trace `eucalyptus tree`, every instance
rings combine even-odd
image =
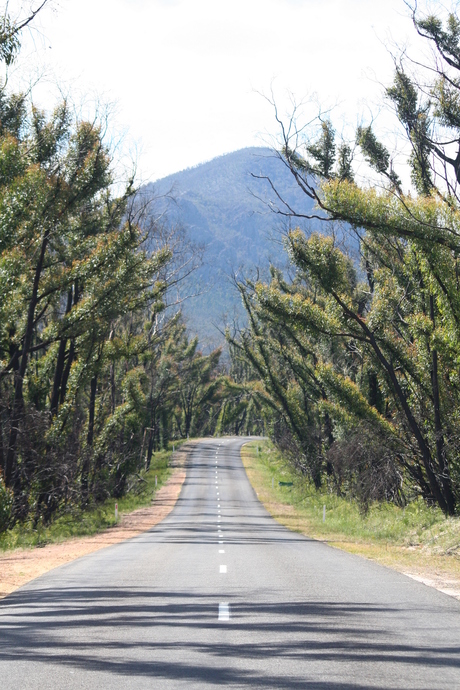
[[[409,189],[388,144],[380,140],[373,126],[359,126],[354,142],[338,143],[331,120],[319,117],[317,135],[308,136],[294,120],[281,126],[281,156],[302,191],[317,203],[313,214],[298,214],[278,195],[277,212],[290,217],[314,217],[325,222],[346,223],[359,240],[362,265],[358,272],[350,269],[350,262],[333,239],[312,235],[308,240],[300,230],[290,231],[286,243],[299,282],[309,289],[298,289],[296,282],[288,289],[276,281],[254,285],[255,305],[265,328],[276,319],[277,328],[286,333],[291,331],[330,343],[343,354],[338,358],[317,342],[314,346],[314,376],[321,386],[317,402],[318,409],[329,414],[334,423],[333,440],[365,423],[384,436],[394,462],[410,485],[449,514],[456,512],[460,497],[459,420],[460,304],[459,300],[460,216],[458,188],[460,177],[460,21],[455,12],[442,16],[423,15],[415,8],[411,9],[415,31],[433,47],[433,61],[424,65],[403,55],[395,62],[394,83],[385,90],[385,101],[391,106],[399,124],[401,146],[407,157],[412,182]],[[357,148],[370,173],[357,183],[351,152]],[[282,400],[288,385],[276,394],[274,382],[266,383],[274,399],[277,394],[287,415],[287,406]],[[274,363],[265,365],[264,380],[273,377]],[[296,377],[294,363],[290,364],[290,384]],[[252,323],[254,339],[260,337]],[[262,338],[259,350],[267,348]],[[298,425],[292,416],[291,428]]]
[[[18,438],[28,402],[40,411],[49,410],[53,419],[49,442],[57,428],[63,431],[63,420],[68,420],[68,411],[87,381],[90,385],[87,444],[92,446],[95,399],[99,370],[114,322],[124,315],[141,309],[150,301],[156,301],[164,288],[157,281],[158,271],[171,255],[164,249],[149,257],[142,250],[142,235],[140,229],[124,218],[128,200],[133,192],[130,183],[123,197],[115,199],[110,196],[110,156],[102,141],[100,131],[90,123],[72,124],[65,103],[48,122],[41,113],[33,111],[32,128],[20,139],[5,135],[2,149],[4,170],[8,170],[16,157],[19,162],[10,178],[4,177],[0,192],[0,212],[2,219],[1,261],[3,270],[1,327],[2,366],[0,378],[13,384],[13,388],[7,445],[4,457],[4,475],[6,487],[14,483],[16,493],[21,493],[25,467],[18,453]]]
[[[102,128],[95,122],[76,121],[67,102],[61,103],[50,116],[39,110],[21,94],[10,93],[4,84],[0,90],[0,467],[5,487],[13,492],[15,517],[25,517],[33,503],[36,517],[49,518],[71,486],[80,485],[83,502],[87,501],[94,459],[101,465],[101,432],[103,426],[97,403],[108,361],[116,359],[114,337],[126,317],[150,310],[150,319],[162,309],[161,300],[167,286],[161,276],[172,255],[166,244],[147,252],[145,234],[139,226],[132,201],[136,189],[129,179],[123,192],[113,195],[113,164],[110,151],[104,140]],[[2,59],[8,67],[18,50],[20,26],[3,17]],[[125,359],[121,384],[130,400],[135,394],[134,374],[129,372],[133,350],[145,348],[145,336],[140,344],[132,337],[127,351],[121,348],[116,355]],[[127,405],[110,413],[122,417]]]

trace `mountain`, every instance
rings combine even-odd
[[[230,281],[230,275],[252,275],[258,266],[265,275],[271,261],[279,266],[286,263],[286,256],[282,247],[282,237],[288,226],[288,219],[272,211],[281,205],[267,178],[271,180],[275,189],[297,212],[310,213],[313,207],[312,202],[300,189],[282,160],[270,148],[255,147],[244,149],[218,157],[210,161],[166,177],[144,187],[141,193],[155,199],[153,206],[155,215],[166,214],[168,222],[183,226],[194,243],[204,246],[204,263],[181,288],[183,293],[197,292],[201,293],[184,302],[183,309],[191,331],[198,334],[204,347],[213,347],[224,341],[218,328],[236,316],[244,321],[244,314],[239,295]],[[319,221],[312,221],[303,228],[308,232],[318,228]]]

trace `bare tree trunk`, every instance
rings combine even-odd
[[[53,417],[57,414],[64,371],[66,347],[67,343],[67,338],[63,337],[60,342],[54,378],[53,385],[50,408],[51,414]],[[73,291],[72,287],[69,289],[65,314],[67,315],[70,311],[72,306]]]
[[[95,406],[97,387],[97,374],[95,374],[91,380],[90,389],[89,416],[87,438],[87,447],[82,468],[81,483],[81,495],[83,504],[86,504],[88,500],[89,472],[90,468],[90,456],[93,443],[94,433]]]
[[[146,467],[147,471],[150,468],[154,447],[155,436],[153,427],[150,430],[149,437],[147,455]]]
[[[19,426],[22,416],[24,404],[23,395],[23,384],[28,362],[28,355],[32,340],[36,305],[37,305],[39,284],[42,272],[45,255],[49,240],[50,228],[44,232],[39,258],[35,271],[32,292],[28,309],[26,328],[23,340],[22,352],[20,364],[15,376],[15,388],[9,440],[5,468],[5,485],[9,486],[12,480],[16,455],[16,451]]]
[[[70,345],[66,363],[63,373],[60,390],[60,399],[59,401],[62,406],[65,399],[67,388],[68,379],[70,374],[71,367],[74,360],[76,351],[75,348],[75,342],[72,338]],[[75,280],[74,291],[73,306],[77,305],[79,298],[79,294],[78,279]]]
[[[436,456],[440,474],[440,479],[449,514],[454,514],[455,510],[455,499],[453,495],[452,487],[448,464],[445,451],[445,444],[443,428],[441,417],[440,400],[438,370],[438,353],[436,349],[431,350],[432,359],[431,378],[435,428]],[[430,318],[435,328],[435,313],[434,298],[430,294]]]

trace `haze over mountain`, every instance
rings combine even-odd
[[[156,214],[165,212],[169,222],[182,225],[193,242],[204,246],[204,264],[182,287],[183,295],[193,291],[202,293],[184,302],[183,309],[191,331],[197,333],[204,346],[214,346],[223,342],[223,338],[216,325],[222,328],[225,321],[232,320],[236,316],[244,320],[244,313],[239,295],[229,277],[234,274],[240,276],[253,274],[257,266],[266,274],[271,261],[278,266],[286,263],[286,256],[282,246],[282,236],[289,226],[288,219],[273,212],[274,207],[280,207],[280,203],[267,179],[260,178],[269,178],[280,195],[297,211],[310,212],[314,204],[301,191],[290,172],[274,151],[268,148],[252,147],[227,154],[195,167],[173,174],[143,188],[143,193],[157,197],[153,208]],[[318,228],[318,222],[304,226],[307,231]]]

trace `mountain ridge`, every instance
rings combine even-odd
[[[285,164],[275,150],[265,147],[250,147],[219,156],[204,163],[167,176],[142,188],[142,194],[155,199],[154,209],[157,214],[165,214],[169,222],[185,227],[192,242],[205,247],[203,265],[183,287],[184,294],[204,285],[208,288],[206,292],[191,298],[184,303],[184,313],[191,332],[196,332],[206,348],[223,344],[223,336],[213,324],[223,323],[225,318],[244,320],[244,313],[239,295],[228,277],[236,271],[240,275],[253,273],[258,267],[267,275],[270,262],[284,266],[287,258],[281,243],[282,236],[289,226],[289,220],[274,211],[279,202],[267,178],[271,180],[274,187],[291,206],[302,213],[310,213],[314,203],[302,192]],[[317,228],[319,221],[298,223],[296,219],[296,227],[300,224],[307,233]]]

